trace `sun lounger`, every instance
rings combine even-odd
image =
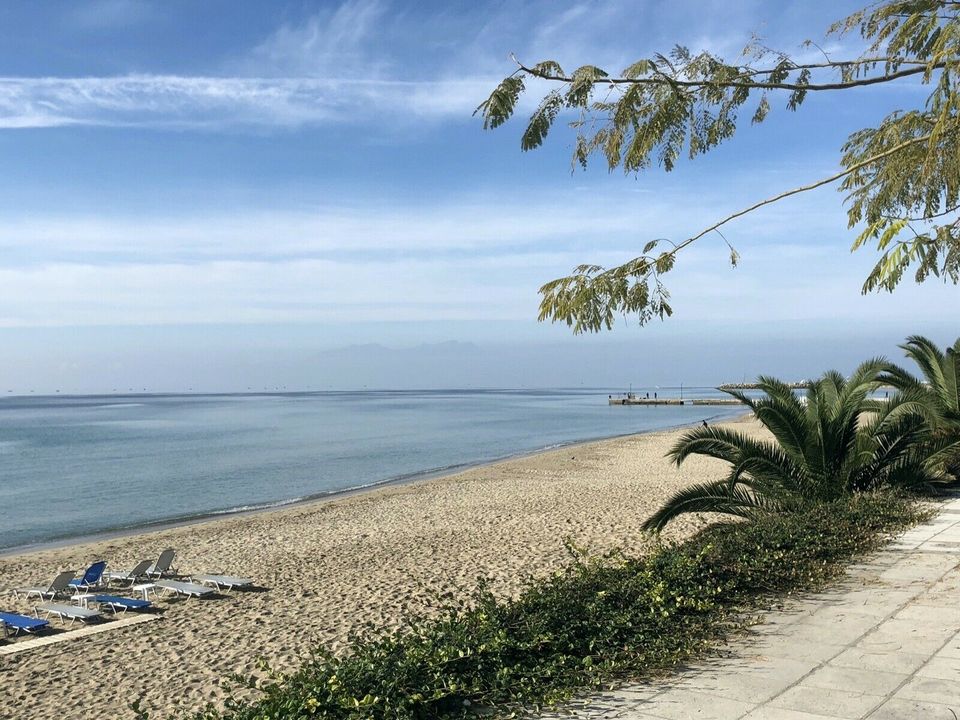
[[[35,608],[39,618],[39,612],[44,611],[48,616],[53,615],[57,615],[62,623],[66,617],[71,620],[71,625],[76,619],[85,622],[102,617],[98,611],[73,605],[57,603],[44,603]]]
[[[206,585],[213,585],[218,591],[225,587],[228,591],[238,587],[242,588],[251,586],[253,583],[253,579],[217,574],[208,574],[206,575],[195,575],[190,578],[191,581]]]
[[[146,575],[152,578],[162,578],[168,575],[173,575],[172,565],[175,555],[174,549],[167,549],[162,551],[156,563],[147,569]]]
[[[75,578],[76,572],[71,570],[62,572],[46,587],[34,587],[14,589],[13,592],[16,597],[22,593],[28,598],[34,594],[38,595],[41,599],[54,599],[58,595],[71,588],[70,582]]]
[[[212,594],[216,591],[206,586],[194,583],[168,580],[158,580],[156,583],[157,587],[164,589],[177,595],[201,597]]]
[[[116,614],[119,612],[124,612],[129,609],[138,610],[145,610],[152,607],[152,603],[145,600],[141,600],[119,596],[99,594],[88,598],[87,602],[94,602],[102,606],[107,606]]]
[[[110,572],[103,574],[108,582],[112,582],[129,583],[131,586],[146,578],[148,569],[153,566],[152,560],[144,560],[138,564],[128,572]]]
[[[8,630],[12,630],[15,634],[21,632],[32,633],[47,627],[49,624],[49,620],[35,618],[15,613],[0,612],[0,620]]]
[[[86,570],[81,578],[71,580],[69,584],[74,588],[78,590],[84,590],[99,586],[103,580],[103,576],[107,563],[104,561],[99,561],[94,563]]]

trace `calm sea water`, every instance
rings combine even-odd
[[[737,407],[608,407],[606,391],[507,391],[330,392],[274,395],[54,397],[0,398],[0,550],[115,530],[276,505],[301,499],[474,464],[577,441],[670,427],[742,413]],[[717,394],[701,390],[695,395]]]

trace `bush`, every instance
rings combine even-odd
[[[352,638],[347,651],[337,657],[321,647],[293,675],[273,675],[256,702],[229,702],[223,711],[211,707],[194,716],[197,720],[257,720],[271,718],[458,718],[481,711],[505,714],[565,700],[575,692],[660,673],[703,652],[738,626],[737,619],[774,595],[818,588],[842,571],[843,562],[879,546],[890,533],[921,520],[925,514],[909,499],[885,493],[857,495],[817,506],[802,514],[764,517],[755,522],[714,526],[682,544],[665,546],[645,557],[632,559],[617,552],[593,559],[576,552],[568,568],[545,579],[531,582],[516,599],[499,600],[482,584],[468,602],[447,601],[438,618],[411,617],[402,628]]]

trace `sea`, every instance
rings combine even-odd
[[[300,501],[429,476],[577,442],[674,427],[742,414],[739,406],[609,406],[607,399],[614,389],[376,391],[261,394],[0,397],[0,553],[211,517],[280,506]],[[678,390],[637,388],[635,392],[674,398]],[[706,397],[720,394],[708,388],[686,388],[686,396]]]

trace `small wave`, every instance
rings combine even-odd
[[[145,403],[113,403],[111,404],[107,404],[91,406],[91,409],[109,409],[124,408],[141,407],[145,406]]]
[[[220,510],[211,511],[205,515],[215,516],[270,509],[284,506],[300,502],[306,499],[305,497],[296,497],[294,498],[272,502],[257,504],[237,506]]]

